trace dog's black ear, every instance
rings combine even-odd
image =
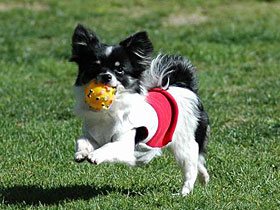
[[[145,70],[150,64],[151,58],[151,56],[153,52],[153,46],[149,38],[147,33],[145,31],[141,31],[132,35],[124,40],[120,42],[120,46],[124,47],[130,58],[132,63],[136,70],[141,71]]]
[[[97,36],[91,31],[87,28],[80,24],[78,24],[74,31],[72,38],[72,56],[69,61],[73,61],[79,63],[81,57],[82,57],[85,55],[93,48],[97,45],[99,44],[99,40]]]

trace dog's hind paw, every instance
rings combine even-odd
[[[181,189],[180,194],[184,197],[191,193],[193,188],[193,184],[188,183],[190,182],[185,182]]]
[[[199,181],[201,184],[206,186],[210,180],[210,177],[208,173],[204,174],[199,174],[198,177]]]
[[[187,188],[182,188],[180,194],[184,197],[188,195],[189,194],[191,190]]]
[[[173,193],[172,196],[180,196],[184,197],[188,195],[190,194],[188,193],[192,192],[188,189],[181,189],[180,192],[176,193]]]

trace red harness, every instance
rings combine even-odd
[[[155,134],[146,144],[151,147],[156,147],[160,148],[163,147],[172,141],[172,137],[175,130],[178,118],[178,112],[179,114],[177,103],[171,94],[170,94],[165,90],[158,88],[152,88],[154,89],[150,89],[147,97],[146,100],[154,109],[156,111],[158,118],[158,128]]]

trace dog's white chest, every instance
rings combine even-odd
[[[89,136],[93,139],[101,146],[109,142],[115,141],[114,140],[114,136],[125,131],[124,130],[128,129],[122,125],[123,124],[119,122],[109,118],[106,116],[105,118],[101,119],[88,119],[84,120],[83,131],[89,134]]]

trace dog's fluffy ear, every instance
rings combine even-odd
[[[84,56],[87,55],[88,52],[97,45],[98,45],[100,41],[99,40],[97,36],[91,31],[87,28],[80,24],[78,24],[74,31],[72,38],[72,56],[69,61],[73,61],[79,63],[80,59]]]
[[[151,56],[153,52],[153,46],[149,38],[148,39],[148,35],[145,31],[141,31],[132,35],[119,43],[124,48],[128,54],[133,65],[136,71],[142,71],[149,67],[151,60]]]

